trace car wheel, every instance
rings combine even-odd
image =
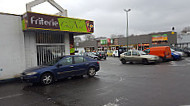
[[[50,73],[44,73],[41,77],[41,83],[44,85],[48,85],[52,83],[53,81],[53,75]]]
[[[145,64],[149,64],[148,60],[146,59],[142,59],[142,63]]]
[[[122,59],[121,62],[122,64],[126,64],[126,60],[124,59]]]
[[[106,57],[104,57],[104,60],[106,60]]]
[[[89,77],[94,77],[96,75],[96,71],[94,67],[90,67],[87,74]]]
[[[172,61],[176,59],[172,56],[171,59]]]

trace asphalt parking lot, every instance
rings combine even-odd
[[[177,106],[190,105],[190,82],[189,84],[190,76],[190,58],[185,58],[179,61],[174,61],[148,65],[138,64],[121,64],[118,58],[109,57],[105,60],[100,61],[101,69],[94,78],[89,78],[86,76],[83,78],[77,78],[65,79],[57,82],[51,85],[45,86],[35,85],[18,82],[0,84],[0,106]]]

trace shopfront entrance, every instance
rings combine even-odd
[[[36,32],[36,41],[37,57],[37,63],[38,65],[42,65],[50,61],[55,58],[65,55],[65,47],[64,38],[64,34],[60,32],[56,32],[46,31],[44,32]]]

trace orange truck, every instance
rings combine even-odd
[[[148,48],[144,50],[143,51],[147,53],[147,54],[159,56],[161,60],[162,61],[166,61],[171,59],[172,58],[171,53],[170,47],[168,46],[161,46],[157,47],[154,47]]]

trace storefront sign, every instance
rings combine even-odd
[[[152,35],[152,44],[160,44],[167,43],[168,42],[168,38],[167,34],[162,34],[164,35]]]
[[[103,45],[107,44],[107,39],[103,39],[105,40],[100,40],[102,46]]]
[[[36,13],[28,12],[27,13],[23,15],[22,23],[23,27],[23,30],[32,29],[50,30],[57,31],[65,31],[70,32],[87,33],[92,33],[94,32],[94,28],[93,21],[86,20],[80,19],[71,18],[59,16],[48,15]]]

